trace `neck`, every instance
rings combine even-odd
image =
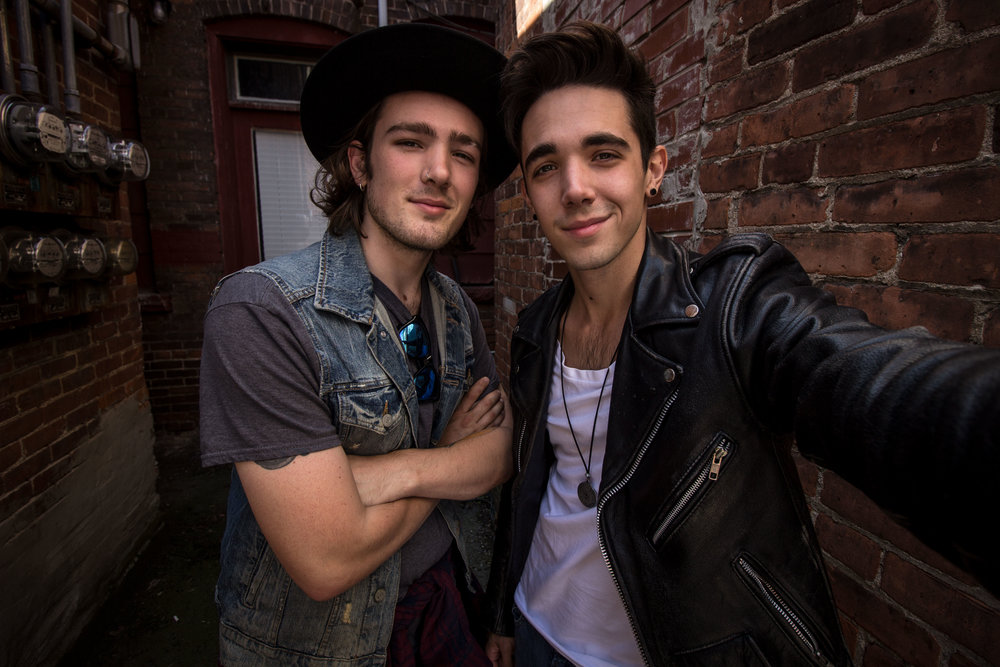
[[[387,286],[414,315],[419,311],[421,294],[421,279],[433,254],[431,251],[424,251],[407,248],[384,237],[376,226],[370,224],[364,231],[366,235],[360,237],[362,249],[370,272]]]

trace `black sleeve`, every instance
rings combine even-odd
[[[809,285],[807,276],[786,249],[776,244],[753,261],[754,269],[747,271],[732,341],[743,341],[743,382],[766,391],[748,393],[763,421],[775,426],[793,425],[799,450],[808,458],[844,477],[931,547],[975,575],[994,593],[1000,591],[1000,548],[989,527],[995,525],[994,510],[1000,503],[1000,487],[993,478],[1000,465],[1000,350],[940,340],[919,328],[891,332],[870,324],[859,310],[838,306],[832,296]]]

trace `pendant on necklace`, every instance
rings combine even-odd
[[[577,486],[578,497],[583,505],[588,508],[593,508],[596,504],[596,494],[588,478],[586,479]]]

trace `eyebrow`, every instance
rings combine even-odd
[[[625,149],[631,148],[628,141],[621,137],[609,132],[599,132],[585,136],[581,142],[581,147],[588,148],[603,146],[612,146]],[[556,151],[556,145],[550,142],[546,142],[538,145],[531,150],[524,159],[524,165],[526,166],[541,158],[554,154]]]
[[[397,133],[412,133],[434,138],[438,136],[437,131],[426,122],[406,122],[394,124],[386,130],[386,135]],[[482,151],[482,143],[467,133],[452,130],[449,135],[449,140],[463,145],[472,146]]]

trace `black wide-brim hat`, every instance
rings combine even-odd
[[[321,163],[345,140],[365,114],[386,96],[404,91],[424,91],[446,95],[463,103],[481,119],[486,135],[485,183],[490,189],[503,182],[517,164],[517,158],[506,141],[500,117],[499,76],[507,61],[504,55],[480,40],[452,29],[427,24],[403,23],[374,29],[354,35],[332,48],[314,66],[303,88],[300,105],[301,128],[308,148]]]

